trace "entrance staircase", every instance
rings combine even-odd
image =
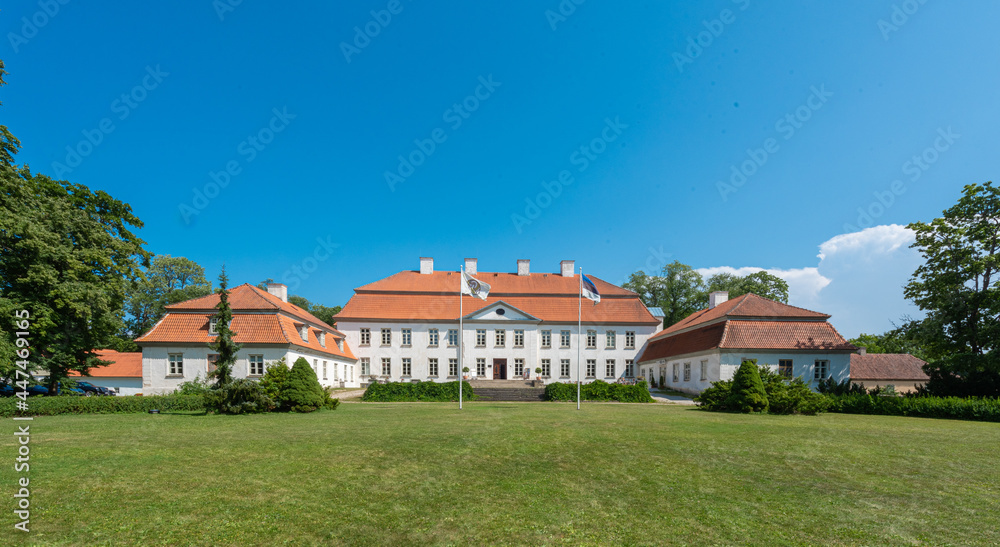
[[[544,401],[544,387],[532,387],[532,382],[520,380],[474,380],[469,382],[480,401],[504,401],[533,402]]]

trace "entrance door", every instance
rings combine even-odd
[[[507,380],[507,359],[494,359],[493,366],[493,380]]]

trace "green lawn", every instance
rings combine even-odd
[[[665,405],[586,404],[581,412],[572,404],[467,403],[462,412],[453,404],[344,404],[337,410],[306,415],[216,416],[188,415],[99,415],[43,417],[32,421],[32,522],[31,543],[82,544],[501,544],[945,544],[984,545],[1000,542],[1000,425],[911,418],[827,414],[816,417],[727,415]],[[3,544],[19,536],[12,529],[13,466],[4,461],[0,473],[5,493]],[[13,462],[12,420],[7,419],[0,442],[4,459]]]

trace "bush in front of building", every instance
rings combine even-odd
[[[734,411],[746,413],[755,412],[767,412],[769,404],[768,398],[755,360],[744,360],[734,376],[728,404]]]
[[[648,384],[642,379],[633,385],[607,383],[601,380],[597,380],[582,385],[580,389],[580,396],[582,400],[593,401],[614,401],[632,403],[649,403],[654,402],[649,392]],[[550,383],[545,386],[545,399],[551,401],[577,401],[577,383]]]
[[[225,414],[250,414],[268,412],[276,408],[277,404],[274,400],[267,396],[261,385],[256,380],[245,378],[233,378],[223,385],[210,389],[203,395],[206,409],[216,413]]]
[[[184,395],[172,394],[140,397],[130,396],[102,397],[59,396],[45,397],[33,397],[27,400],[29,410],[25,412],[17,411],[17,402],[21,401],[16,397],[7,397],[0,399],[0,417],[23,416],[41,416],[65,414],[102,414],[125,413],[144,413],[150,410],[171,411],[205,411],[203,396],[197,395]]]
[[[294,363],[280,391],[279,400],[282,409],[298,412],[311,412],[323,407],[326,403],[327,396],[319,382],[315,372],[305,358],[300,357]]]
[[[267,367],[265,372],[260,381],[261,386],[268,397],[277,402],[281,400],[281,393],[287,380],[290,371],[287,365],[284,356],[278,360],[270,363]]]
[[[824,411],[829,405],[828,399],[821,394],[813,392],[801,378],[787,380],[766,365],[758,367],[751,363],[757,370],[757,376],[768,404],[766,411],[771,414],[799,414],[814,415]],[[713,382],[710,387],[701,392],[694,400],[702,410],[729,412],[749,412],[738,397],[734,397],[735,379],[731,380]]]
[[[977,421],[1000,422],[1000,398],[911,396],[907,397],[883,396],[868,394],[847,394],[843,395],[826,395],[830,412],[858,414],[904,416]]]
[[[458,401],[459,395],[458,381],[444,383],[430,382],[419,382],[415,383],[403,382],[371,383],[362,397],[362,401],[369,402],[443,402]],[[475,395],[469,382],[463,382],[462,387],[463,400],[475,400]]]

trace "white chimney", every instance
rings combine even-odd
[[[517,262],[517,275],[522,276],[528,276],[530,273],[529,266],[530,268],[530,260],[526,259],[518,259]]]
[[[284,302],[288,302],[287,291],[287,287],[285,284],[277,283],[267,283],[267,292],[270,294],[279,298]]]
[[[433,274],[434,270],[433,258],[427,257],[420,257],[420,274]]]
[[[729,300],[729,293],[726,291],[718,291],[710,293],[709,298],[709,309],[714,309],[718,305],[725,302]]]
[[[866,355],[867,351],[868,350],[864,347],[860,347],[858,351],[858,354],[862,355]]]
[[[564,277],[574,277],[575,269],[575,262],[571,260],[565,260],[560,262],[561,268],[561,275]]]
[[[477,275],[477,258],[465,258],[464,262],[465,266],[465,271],[470,275]]]

